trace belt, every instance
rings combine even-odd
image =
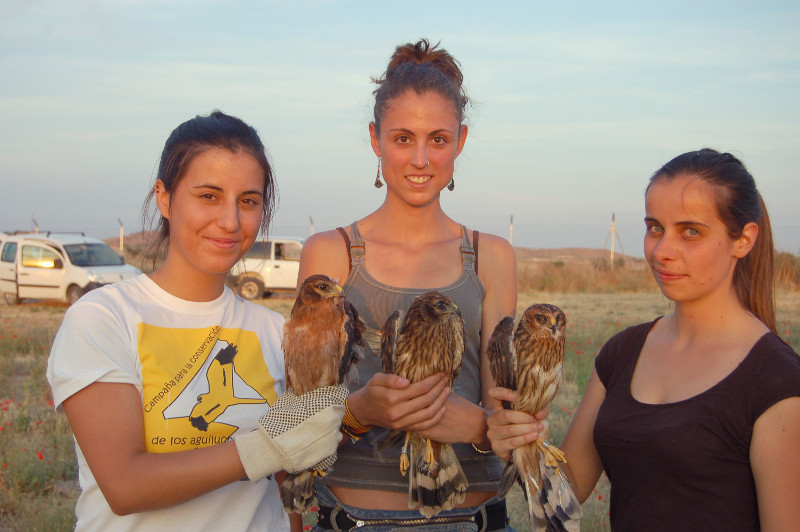
[[[481,506],[479,510],[473,514],[446,516],[423,517],[407,519],[376,518],[372,519],[364,519],[351,515],[339,504],[334,507],[320,506],[317,513],[317,525],[320,529],[348,532],[366,526],[386,525],[396,527],[406,527],[411,529],[428,525],[438,525],[452,523],[474,523],[477,527],[479,532],[486,532],[496,530],[503,530],[507,527],[508,521],[505,501],[500,501],[486,506]]]

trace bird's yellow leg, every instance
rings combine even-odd
[[[407,431],[404,443],[402,448],[402,452],[400,458],[400,472],[404,477],[410,465],[408,454],[408,444],[410,433]]]
[[[545,456],[545,462],[548,467],[552,467],[558,469],[559,462],[563,462],[566,463],[567,461],[563,452],[555,446],[548,443],[540,438],[534,441],[534,442],[538,448]]]
[[[425,460],[433,469],[434,461],[435,461],[434,456],[431,440],[426,438],[426,445]]]
[[[327,474],[327,472],[323,470],[314,470],[313,472],[313,476],[315,477],[319,477],[321,478],[326,476]]]

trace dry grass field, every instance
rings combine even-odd
[[[0,531],[70,531],[74,525],[74,506],[77,495],[77,474],[71,433],[64,419],[53,412],[50,391],[44,376],[50,346],[66,309],[65,305],[33,301],[12,307],[0,305]],[[669,302],[659,294],[646,271],[629,258],[614,267],[595,258],[577,259],[520,257],[520,283],[518,315],[533,302],[549,302],[562,307],[568,316],[568,347],[565,365],[565,383],[550,412],[551,441],[560,441],[579,402],[598,350],[611,335],[627,326],[654,318],[669,311]],[[780,290],[777,296],[779,332],[796,350],[800,350],[800,292]],[[608,530],[608,483],[603,480],[584,506],[585,515],[582,530],[591,531]],[[517,489],[509,495],[512,525],[520,531],[529,527],[524,503]],[[284,297],[258,301],[287,316],[293,301]]]

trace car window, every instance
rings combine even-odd
[[[107,245],[103,243],[82,243],[65,245],[64,248],[72,264],[79,266],[107,266],[124,264],[123,259],[112,249]]]
[[[282,244],[282,251],[281,258],[284,260],[299,261],[302,248],[301,244],[298,242],[287,242]],[[276,244],[276,259],[278,259],[278,255],[277,246]]]
[[[2,250],[2,254],[0,258],[3,262],[14,262],[16,254],[17,248],[17,242],[6,242]]]
[[[55,251],[38,246],[30,245],[23,245],[22,247],[21,258],[22,266],[28,267],[45,268],[56,268],[56,260],[60,260],[59,256]]]

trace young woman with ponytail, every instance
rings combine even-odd
[[[317,493],[320,507],[318,529],[368,530],[421,529],[436,526],[436,530],[506,530],[505,502],[494,499],[503,464],[491,453],[486,434],[488,391],[493,385],[485,349],[494,326],[505,316],[516,313],[516,263],[512,246],[503,238],[470,230],[449,217],[442,209],[439,196],[454,191],[454,165],[466,142],[468,129],[463,122],[468,100],[462,87],[462,73],[456,60],[445,50],[424,40],[397,47],[384,75],[376,80],[374,119],[369,125],[371,144],[378,161],[378,174],[373,185],[385,192],[382,204],[372,213],[344,228],[313,235],[303,247],[298,283],[314,273],[323,273],[342,281],[346,295],[365,319],[374,352],[378,353],[380,340],[376,334],[394,310],[407,310],[414,297],[430,290],[442,291],[456,302],[465,321],[466,341],[461,371],[451,390],[441,373],[413,384],[397,376],[382,373],[378,356],[371,354],[358,365],[360,386],[350,390],[343,427],[350,437],[340,450],[333,472],[319,483]],[[426,520],[417,508],[409,508],[409,481],[399,471],[400,448],[376,449],[377,442],[384,429],[413,430],[440,442],[452,443],[469,484],[463,502]],[[538,436],[538,422],[527,436],[531,441]]]
[[[599,353],[584,396],[560,448],[567,454],[567,473],[581,502],[587,498],[604,470],[611,482],[611,522],[613,531],[705,530],[769,531],[800,530],[800,381],[800,357],[777,336],[774,315],[772,265],[773,247],[768,214],[751,175],[736,157],[707,148],[678,156],[655,173],[646,189],[644,253],[663,295],[675,303],[673,312],[652,322],[631,327],[609,340]],[[514,439],[520,429],[498,410],[489,420],[489,436],[496,452],[503,457],[520,444]],[[498,387],[490,392],[495,401],[507,399],[512,392]]]

